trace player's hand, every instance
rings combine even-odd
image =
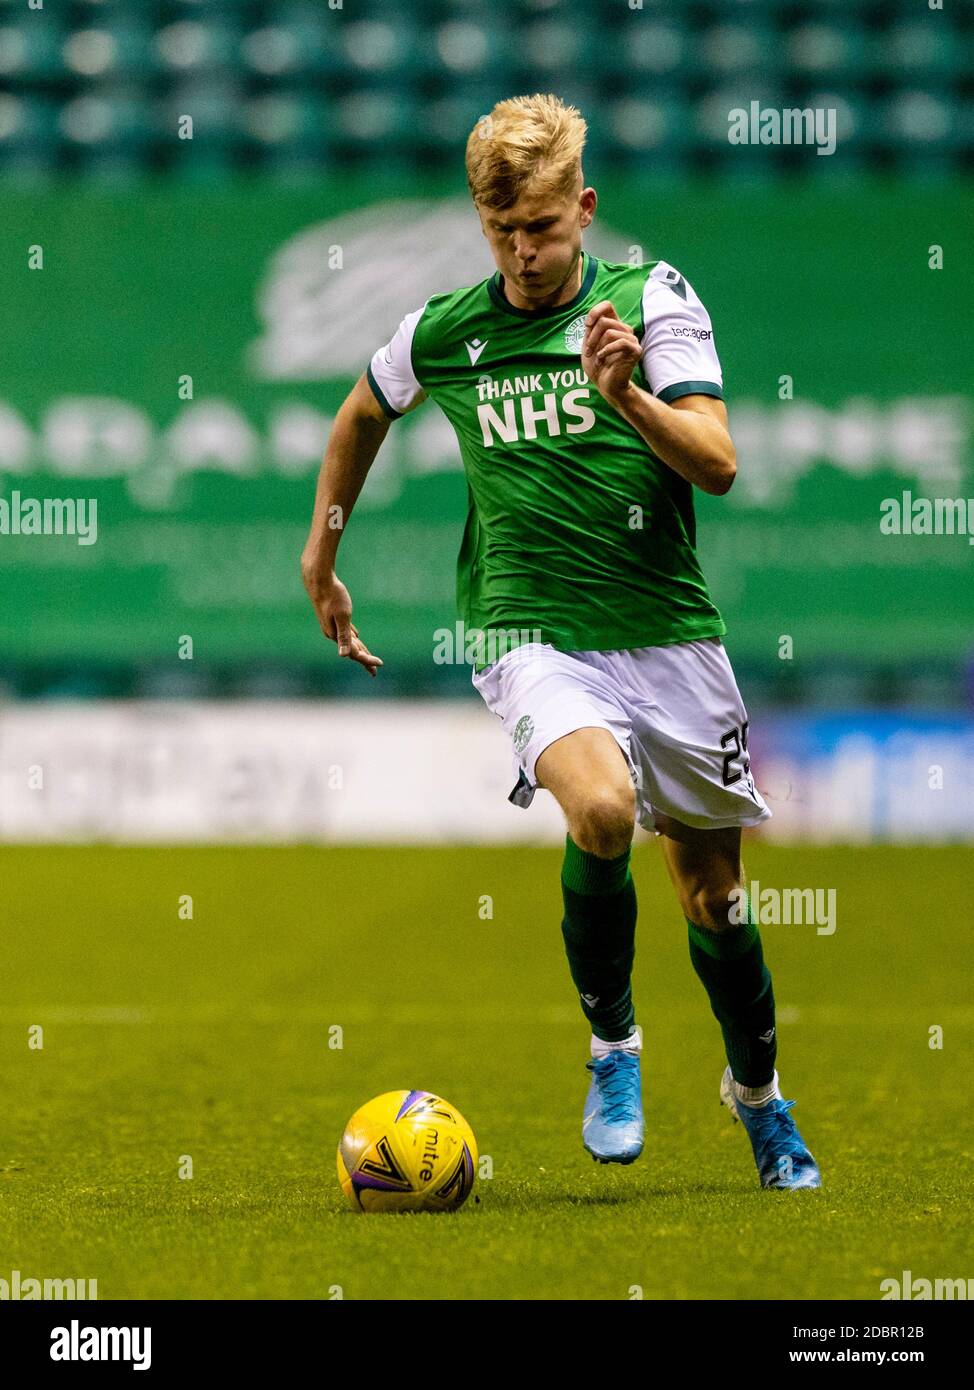
[[[323,634],[338,645],[338,654],[359,663],[374,677],[378,668],[383,665],[383,661],[368,650],[351,621],[352,604],[348,590],[333,572],[323,576],[311,568],[302,567],[302,575],[305,586],[314,607]]]
[[[599,391],[610,403],[630,388],[632,373],[641,356],[641,347],[635,332],[629,325],[620,320],[610,300],[598,302],[587,314],[581,357],[583,370]]]

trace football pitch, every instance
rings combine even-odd
[[[684,924],[652,842],[633,851],[640,910],[634,992],[644,1039],[645,1154],[630,1168],[596,1166],[580,1145],[588,1034],[575,1002],[559,930],[559,850],[534,848],[6,848],[0,990],[0,1277],[97,1279],[99,1298],[587,1299],[880,1299],[883,1278],[967,1278],[970,1268],[972,964],[969,936],[969,851],[959,848],[792,848],[746,845],[747,876],[766,885],[836,889],[836,932],[821,936],[813,925],[765,925],[762,934],[778,997],[781,1087],[824,1174],[822,1191],[762,1192],[745,1135],[717,1103],[724,1061],[719,1032],[689,961]],[[458,1214],[366,1217],[346,1209],[335,1173],[335,1147],[347,1117],[372,1095],[403,1087],[440,1092],[468,1118],[492,1170]]]

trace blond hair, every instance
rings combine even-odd
[[[488,115],[481,117],[468,138],[466,149],[467,181],[475,203],[494,209],[512,206],[526,190],[539,196],[570,194],[581,178],[581,158],[587,131],[586,122],[575,107],[565,105],[556,95],[539,93],[499,101]]]

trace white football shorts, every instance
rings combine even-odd
[[[700,829],[756,825],[772,815],[753,783],[748,752],[748,716],[722,642],[715,637],[669,645],[606,651],[560,651],[549,644],[531,643],[510,650],[471,679],[490,709],[501,721],[512,742],[518,782],[508,798],[518,806],[529,806],[536,790],[535,763],[544,749],[560,738],[583,727],[602,727],[612,734],[627,760],[636,792],[638,823],[651,830],[659,813]]]

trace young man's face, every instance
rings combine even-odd
[[[483,231],[490,245],[495,262],[505,281],[505,293],[514,306],[529,309],[571,298],[576,289],[583,230],[592,222],[597,200],[594,188],[583,188],[575,193],[564,196],[522,194],[516,203],[504,209],[491,209],[478,205]]]

